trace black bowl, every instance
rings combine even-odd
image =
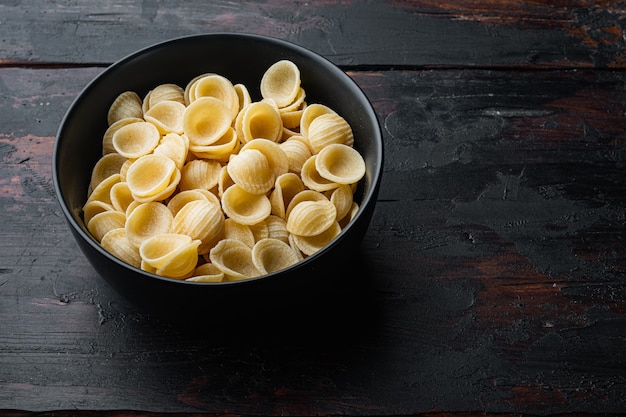
[[[280,40],[256,35],[219,33],[184,37],[153,45],[130,55],[109,67],[92,81],[76,98],[61,123],[54,148],[53,178],[57,196],[72,233],[82,251],[98,273],[121,295],[142,308],[179,315],[198,312],[207,313],[214,309],[248,314],[256,310],[297,303],[306,298],[322,296],[331,291],[357,269],[351,269],[352,256],[367,230],[373,213],[382,172],[383,158],[382,136],[377,117],[368,99],[352,79],[325,58],[302,47]],[[199,74],[213,72],[225,76],[235,83],[242,83],[249,87],[254,100],[259,99],[259,94],[255,91],[265,70],[279,59],[289,59],[299,66],[308,102],[325,104],[334,109],[351,124],[355,138],[355,148],[365,157],[366,173],[354,197],[360,206],[358,214],[334,241],[316,254],[285,270],[246,281],[215,283],[195,283],[159,277],[127,265],[105,251],[86,229],[81,217],[81,209],[85,202],[92,168],[101,155],[102,136],[107,127],[106,117],[109,106],[121,92],[132,90],[142,96],[160,83],[176,83],[182,86]]]

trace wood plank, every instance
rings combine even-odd
[[[626,412],[626,339],[626,268],[623,172],[625,153],[626,76],[620,71],[485,71],[481,70],[349,72],[371,99],[384,129],[386,158],[381,194],[370,229],[354,258],[354,287],[288,313],[299,321],[297,329],[286,320],[259,315],[236,328],[207,330],[197,326],[182,327],[136,310],[99,280],[71,238],[52,192],[50,160],[56,128],[73,98],[102,68],[83,68],[61,70],[0,68],[0,156],[0,224],[0,408],[35,411],[81,409],[265,415],[401,415],[438,410],[531,413]]]
[[[621,1],[504,1],[484,0],[445,2],[426,0],[374,2],[364,1],[332,2],[322,1],[290,2],[288,8],[283,1],[208,2],[200,1],[173,2],[109,0],[94,3],[64,1],[6,1],[0,3],[0,65],[10,65],[111,63],[140,48],[175,37],[208,32],[247,32],[285,39],[309,48],[344,66],[422,67],[426,66],[473,67],[624,68],[626,64],[625,10]]]

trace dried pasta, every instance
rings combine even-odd
[[[132,266],[157,275],[190,282],[211,283],[248,279],[280,271],[314,254],[338,236],[358,212],[359,206],[354,197],[356,186],[365,175],[365,160],[354,147],[354,137],[350,124],[331,107],[318,103],[308,103],[298,67],[292,61],[282,60],[270,66],[263,75],[258,86],[261,99],[255,102],[248,86],[214,73],[199,74],[183,86],[172,83],[158,84],[141,99],[137,92],[124,91],[112,102],[106,116],[108,126],[102,137],[102,156],[94,165],[87,192],[89,197],[83,207],[83,220],[89,232],[111,255]]]

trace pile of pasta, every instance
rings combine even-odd
[[[306,102],[298,67],[290,60],[280,60],[266,69],[260,82],[261,99],[253,102],[248,88],[216,73],[200,74],[183,87],[176,84],[160,84],[142,98],[134,91],[123,92],[112,102],[107,115],[108,127],[102,137],[102,155],[93,168],[83,218],[89,232],[109,253],[130,265],[160,276],[181,280],[208,282],[248,279],[284,269],[317,252],[335,238],[357,213],[358,205],[353,198],[357,184],[366,173],[362,155],[355,149],[353,132],[348,122],[327,105]]]

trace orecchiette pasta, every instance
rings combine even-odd
[[[125,263],[157,275],[190,282],[211,283],[247,279],[280,271],[314,254],[338,236],[357,214],[360,207],[354,198],[357,183],[365,176],[365,160],[354,147],[354,137],[350,124],[332,108],[320,103],[307,103],[299,68],[292,61],[282,60],[270,66],[263,75],[258,86],[261,100],[255,101],[248,87],[215,73],[200,74],[183,86],[171,83],[158,84],[141,98],[137,92],[124,91],[112,102],[107,115],[107,128],[102,137],[102,156],[94,165],[83,210],[83,220],[87,229],[105,250]]]

